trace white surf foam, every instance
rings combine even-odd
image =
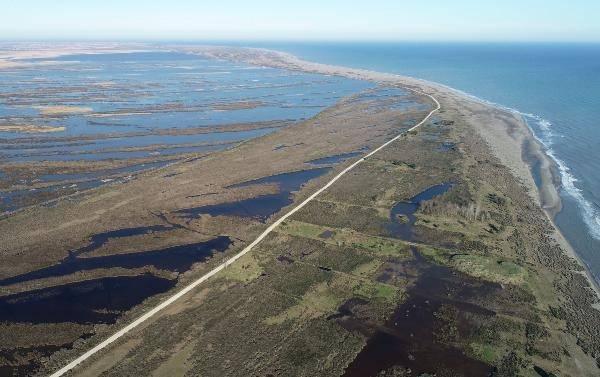
[[[582,217],[588,228],[590,235],[595,239],[600,240],[600,213],[593,203],[586,199],[582,190],[577,185],[578,180],[573,174],[567,164],[557,156],[552,146],[557,136],[552,132],[552,124],[547,120],[536,115],[520,113],[525,117],[535,121],[539,131],[529,125],[535,136],[540,142],[544,146],[546,154],[552,158],[558,167],[561,180],[561,187],[569,196],[575,200],[581,212]],[[539,132],[543,135],[538,136]]]
[[[576,201],[583,219],[589,231],[589,234],[595,239],[600,240],[600,209],[596,208],[593,203],[586,199],[581,189],[576,184],[578,181],[564,161],[557,157],[555,152],[552,146],[557,136],[553,131],[551,122],[538,115],[524,112],[496,103],[483,99],[473,95],[453,88],[446,87],[455,91],[476,101],[500,108],[504,110],[512,112],[521,116],[525,119],[535,138],[543,145],[545,152],[556,164],[559,170],[562,190]],[[530,123],[535,123],[535,127]]]

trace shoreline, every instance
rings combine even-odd
[[[347,175],[345,185],[329,192],[343,207],[331,207],[315,201],[298,215],[300,220],[320,231],[344,226],[376,237],[378,227],[364,227],[356,220],[379,213],[419,187],[442,181],[463,183],[467,192],[458,192],[458,198],[482,208],[486,217],[474,218],[447,208],[428,213],[442,232],[459,228],[456,236],[433,232],[421,247],[455,241],[459,252],[465,252],[467,265],[440,258],[439,264],[464,272],[465,266],[482,266],[485,275],[475,274],[476,279],[502,282],[496,298],[480,296],[483,307],[499,306],[498,313],[529,312],[541,314],[534,322],[553,331],[540,350],[561,350],[570,356],[568,361],[525,356],[529,364],[549,370],[579,371],[578,375],[596,368],[598,316],[600,292],[587,270],[554,223],[551,212],[560,196],[545,196],[537,186],[555,184],[556,172],[522,115],[437,84],[394,75],[358,71],[353,74],[369,82],[369,90],[398,93],[396,99],[375,104],[393,104],[409,95],[411,103],[422,104],[432,101],[437,105],[430,113],[418,106],[405,111],[392,106],[372,106],[368,95],[360,103],[358,95],[345,98],[306,121],[242,143],[231,151],[218,152],[200,162],[177,162],[164,173],[161,167],[117,188],[108,188],[54,208],[35,208],[4,222],[7,236],[13,234],[17,245],[6,251],[9,260],[21,261],[20,249],[32,256],[30,266],[45,260],[60,259],[65,250],[89,246],[81,240],[123,229],[160,229],[164,231],[128,235],[98,246],[100,256],[111,256],[134,250],[163,250],[170,245],[185,245],[223,234],[236,244],[226,253],[180,275],[172,289],[156,295],[122,315],[116,324],[96,329],[90,339],[53,353],[41,368],[54,377],[86,360],[80,372],[112,373],[127,375],[137,368],[158,371],[153,363],[139,364],[154,357],[142,347],[128,348],[135,363],[130,365],[120,352],[131,340],[167,350],[164,355],[179,354],[178,344],[189,344],[191,337],[219,336],[219,329],[195,329],[197,316],[211,320],[210,313],[226,328],[236,328],[222,316],[223,309],[243,314],[249,333],[238,332],[235,338],[244,339],[276,314],[280,311],[262,312],[259,305],[231,305],[241,293],[258,303],[266,287],[277,286],[280,278],[294,281],[289,268],[297,269],[299,281],[309,281],[301,263],[295,268],[284,262],[281,270],[270,269],[281,262],[270,249],[280,247],[284,255],[303,255],[308,244],[303,241],[290,247],[286,237],[296,234],[284,221],[367,158],[388,145],[390,150],[366,164],[369,169]],[[333,168],[331,175],[307,184],[280,214],[264,224],[228,217],[181,218],[178,213],[273,192],[271,185],[242,189],[243,183],[304,170],[311,160],[359,150],[365,142],[370,146],[359,159]],[[264,250],[249,251],[279,224],[283,226]],[[230,57],[264,59],[263,52],[236,48]],[[292,292],[299,297],[311,292],[345,299],[356,295],[353,290],[343,294],[318,290]],[[517,274],[486,268],[516,261]],[[156,340],[155,334],[172,331],[174,323],[187,334],[181,340],[176,329],[169,338]],[[361,286],[366,278],[379,282],[379,272],[365,276],[348,268]],[[74,278],[65,277],[34,283],[47,288]],[[327,72],[315,71],[320,75],[341,75],[349,69],[331,66]],[[246,356],[244,347],[228,348],[222,347],[225,360],[234,352]],[[218,300],[195,301],[215,287]],[[525,348],[508,343],[498,350],[520,349],[521,355],[531,355]],[[375,212],[347,211],[362,204],[373,205]],[[276,336],[288,332],[265,327],[259,332]],[[402,290],[407,283],[406,276],[398,275],[401,282],[392,285]],[[320,218],[330,212],[344,214],[321,222]],[[270,307],[287,307],[288,301],[272,301]],[[570,322],[574,327],[562,328],[554,318]],[[507,227],[496,233],[496,217]],[[434,291],[444,297],[452,295],[442,287]],[[210,277],[217,273],[224,275],[225,284]],[[515,325],[512,333],[529,342]],[[392,196],[377,189],[393,186]],[[452,143],[452,152],[435,146]],[[425,123],[423,133],[409,133]],[[303,69],[294,57],[294,67],[280,69]],[[216,358],[212,370],[218,369],[222,361]],[[168,52],[193,53],[168,47]],[[32,335],[47,328],[27,329]],[[461,224],[457,217],[464,216],[469,225]],[[107,276],[118,276],[118,270],[109,270]],[[398,305],[398,297],[389,299],[391,305]],[[311,267],[322,270],[320,260]],[[553,311],[565,309],[560,318]],[[280,145],[290,149],[279,154]],[[336,307],[320,309],[327,314]],[[186,312],[192,306],[202,311]],[[150,272],[161,279],[161,271]],[[410,172],[410,166],[424,167]],[[532,295],[520,295],[521,288]],[[379,261],[388,264],[385,254]],[[160,361],[160,369],[170,363]],[[265,256],[272,264],[262,263]],[[242,366],[248,357],[240,357]],[[391,169],[379,170],[380,164]]]
[[[499,130],[482,124],[477,129],[497,156],[527,188],[532,199],[539,205],[554,229],[553,237],[568,256],[572,258],[583,268],[582,272],[588,280],[590,287],[600,300],[600,283],[595,280],[594,276],[555,223],[554,218],[562,209],[562,202],[559,192],[561,178],[557,174],[557,164],[547,153],[543,145],[537,138],[523,116],[516,110],[495,104],[457,89],[442,84],[408,76],[319,63],[304,60],[292,54],[261,48],[212,46],[186,47],[182,50],[212,58],[237,61],[249,64],[319,74],[332,75],[384,84],[400,85],[411,90],[433,93],[442,100],[454,96],[456,101],[476,102],[483,107],[513,115],[515,128]],[[537,185],[533,177],[534,166],[538,163],[541,186]],[[527,152],[532,161],[527,161],[526,154]],[[506,135],[511,139],[506,141]]]
[[[118,44],[114,43],[98,43],[94,44],[61,45],[52,48],[46,44],[40,44],[41,49],[22,49],[11,51],[11,56],[0,53],[0,69],[19,68],[14,65],[28,64],[25,59],[40,58],[48,59],[75,54],[125,53],[155,51],[188,53],[215,59],[236,61],[256,66],[262,66],[308,73],[336,76],[388,85],[395,85],[416,91],[433,93],[441,99],[452,100],[457,103],[474,103],[494,112],[499,112],[512,116],[512,128],[499,130],[482,123],[476,128],[487,142],[495,154],[527,188],[532,199],[540,206],[555,230],[554,237],[566,254],[574,259],[583,269],[585,275],[596,295],[600,300],[600,284],[557,226],[553,218],[562,210],[562,201],[559,193],[560,181],[557,164],[547,152],[543,144],[535,135],[522,114],[517,110],[497,104],[443,84],[409,76],[313,62],[304,60],[292,54],[270,49],[249,47],[172,45],[163,46],[141,43]],[[533,170],[538,163],[541,186],[537,185],[533,177]]]

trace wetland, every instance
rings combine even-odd
[[[74,370],[73,375],[340,376],[594,376],[598,374],[600,319],[596,297],[578,263],[566,253],[529,183],[535,178],[515,173],[529,170],[495,151],[493,142],[511,143],[520,122],[509,114],[435,86],[398,77],[300,62],[286,55],[267,51],[212,47],[176,46],[165,52],[54,56],[57,65],[33,59],[0,71],[4,83],[0,114],[4,121],[67,127],[64,131],[40,134],[2,134],[3,158],[0,173],[3,195],[22,190],[66,189],[29,200],[15,198],[0,224],[0,375],[47,375],[68,363],[243,249],[273,222],[352,163],[400,133],[399,139],[366,159],[270,232],[255,248]],[[415,131],[406,132],[436,106],[422,91],[434,93],[442,109]],[[17,89],[10,75],[19,77],[29,89]],[[59,76],[72,77],[70,85],[59,85]],[[497,128],[493,138],[486,133],[486,124]],[[85,182],[95,182],[90,189],[78,189]]]

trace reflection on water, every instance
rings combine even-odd
[[[171,52],[139,52],[141,53],[77,55],[65,56],[55,59],[70,64],[57,64],[0,71],[0,123],[66,127],[66,131],[44,134],[1,133],[0,145],[4,156],[12,161],[53,159],[59,160],[70,154],[87,150],[89,159],[103,159],[116,157],[92,153],[107,149],[138,147],[159,144],[226,142],[245,140],[274,130],[210,133],[186,135],[146,135],[153,130],[166,130],[175,131],[190,128],[210,128],[219,125],[250,123],[278,120],[285,121],[308,118],[347,95],[373,85],[365,82],[338,77],[298,73],[269,68],[251,69],[242,64],[207,59],[197,56]],[[53,140],[50,146],[40,144],[40,140]],[[77,137],[85,137],[85,143],[77,143]],[[106,138],[101,135],[124,136]]]
[[[0,280],[0,286],[14,284],[44,278],[70,275],[76,272],[119,267],[130,269],[152,266],[158,269],[179,272],[184,272],[190,269],[193,264],[204,261],[218,252],[222,252],[228,249],[231,244],[231,238],[224,236],[217,237],[208,241],[165,248],[157,250],[93,257],[78,257],[79,254],[100,246],[100,245],[108,239],[101,236],[89,246],[72,253],[59,264],[13,277]],[[142,234],[135,232],[136,228],[129,235]],[[133,229],[125,229],[126,232]]]
[[[57,63],[0,70],[0,162],[34,164],[38,161],[62,162],[75,165],[79,162],[144,159],[150,168],[164,160],[178,160],[187,154],[211,153],[231,147],[240,142],[268,134],[295,121],[309,118],[348,95],[372,87],[371,83],[339,77],[294,72],[270,68],[250,67],[244,64],[208,59],[194,55],[172,52],[136,52],[132,53],[71,55],[56,58]],[[36,169],[25,166],[30,174],[16,183],[11,181],[0,193],[0,211],[14,211],[24,207],[100,186],[117,178],[84,173],[70,175],[50,170]],[[64,131],[43,133],[2,132],[2,126],[16,126],[64,128]],[[64,179],[62,186],[40,187],[40,182],[55,181]],[[104,174],[128,174],[114,169]],[[39,63],[45,59],[29,59]],[[0,180],[10,179],[0,175]],[[34,182],[37,188],[30,190]],[[132,169],[131,174],[140,170]]]
[[[138,304],[148,297],[166,291],[174,286],[177,281],[157,277],[149,274],[131,277],[112,277],[97,279],[51,287],[3,297],[0,298],[0,321],[16,323],[58,323],[62,322],[83,323],[114,323],[120,314]]]
[[[178,277],[165,278],[148,273],[140,275],[100,277],[69,283],[57,283],[53,286],[0,297],[0,321],[9,324],[20,323],[35,324],[68,323],[89,324],[112,324],[125,312],[152,296],[168,291],[176,285]],[[156,250],[92,257],[81,256],[102,246],[111,239],[143,235],[153,232],[164,232],[177,228],[172,226],[155,225],[146,227],[126,228],[93,235],[88,245],[73,251],[59,264],[2,280],[0,286],[4,286],[52,277],[59,278],[79,272],[95,270],[107,269],[115,267],[129,269],[152,267],[160,270],[181,273],[190,269],[193,264],[204,261],[228,249],[233,242],[228,236],[219,236],[204,242],[175,246]],[[40,357],[48,356],[62,348],[70,348],[73,344],[68,344],[47,346],[42,345],[25,348],[4,348],[0,345],[0,375],[29,375],[40,366]],[[74,331],[71,335],[83,338],[93,335],[93,331],[86,333]]]
[[[235,201],[183,209],[176,212],[186,217],[198,217],[205,214],[213,216],[232,216],[253,218],[263,222],[286,206],[292,203],[292,199],[291,194],[300,189],[302,185],[313,179],[325,174],[330,171],[330,168],[317,168],[315,169],[305,170],[274,175],[229,186],[228,188],[240,188],[254,185],[269,184],[276,184],[280,192],[273,194],[260,195],[256,197]]]
[[[402,265],[401,269],[410,271],[415,282],[407,293],[407,299],[399,305],[386,323],[376,327],[355,317],[356,308],[366,303],[363,301],[349,301],[342,306],[336,315],[329,317],[338,321],[342,327],[365,334],[368,338],[366,345],[347,368],[344,377],[355,377],[378,376],[385,371],[391,375],[406,375],[401,370],[410,370],[412,375],[445,375],[448,371],[457,376],[488,376],[492,371],[492,366],[465,355],[463,351],[442,340],[445,323],[440,311],[450,308],[458,313],[457,323],[450,323],[455,328],[459,338],[466,338],[474,326],[470,321],[477,322],[477,317],[484,318],[496,315],[496,313],[481,306],[490,295],[502,294],[502,288],[498,284],[484,282],[459,274],[448,268],[430,263],[423,258],[416,249],[412,248],[414,259],[398,263]],[[398,374],[391,372],[395,367]]]
[[[437,196],[441,195],[448,191],[453,185],[452,183],[445,183],[433,186],[427,189],[413,197],[409,201],[397,203],[391,210],[391,214],[390,216],[391,222],[388,226],[388,230],[392,236],[407,241],[414,241],[415,239],[413,228],[416,221],[415,214],[419,207],[421,202],[432,199]]]
[[[306,162],[309,164],[314,165],[326,165],[337,164],[351,158],[361,155],[363,153],[360,151],[356,152],[352,152],[343,154],[334,155],[326,157],[311,160]]]
[[[44,187],[32,189],[20,189],[8,191],[0,191],[0,212],[5,211],[14,211],[24,206],[33,196],[42,197],[47,196],[52,197],[55,195],[65,195],[99,187],[108,183],[121,182],[125,182],[132,178],[134,174],[165,166],[173,162],[174,160],[161,161],[130,165],[125,167],[105,170],[79,173],[67,173],[47,174],[37,177],[37,180],[44,182],[62,182],[59,184],[53,184]]]
[[[146,226],[129,228],[124,228],[95,234],[90,237],[90,243],[86,246],[69,252],[69,258],[72,259],[82,254],[90,252],[99,248],[105,244],[111,239],[129,237],[133,236],[150,234],[156,232],[160,232],[175,229],[171,226],[159,225],[154,225],[150,226]]]

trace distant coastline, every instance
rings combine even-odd
[[[218,46],[210,46],[194,47],[186,46],[181,48],[186,51],[214,58],[244,62],[250,64],[319,74],[343,76],[349,78],[371,81],[383,84],[399,85],[428,93],[434,93],[439,98],[451,98],[456,102],[466,101],[478,103],[492,111],[502,112],[513,118],[510,129],[499,130],[483,125],[478,129],[493,151],[526,187],[533,200],[541,207],[555,230],[554,237],[568,255],[577,261],[595,293],[600,299],[600,284],[584,262],[564,236],[553,219],[563,206],[559,193],[560,181],[557,164],[546,151],[544,145],[536,137],[521,113],[516,110],[499,105],[442,84],[407,76],[312,62],[303,60],[292,54],[271,49]],[[537,168],[540,184],[536,184],[532,171]]]
[[[511,128],[499,130],[484,124],[478,128],[484,138],[497,156],[527,188],[531,197],[544,211],[555,229],[555,238],[567,254],[576,260],[583,268],[591,286],[600,298],[600,284],[588,267],[566,239],[554,221],[554,216],[563,208],[559,193],[560,181],[557,163],[546,151],[541,141],[537,139],[524,117],[519,111],[488,101],[443,84],[407,76],[319,63],[303,60],[292,54],[275,50],[260,48],[222,46],[167,45],[161,46],[131,43],[127,44],[99,43],[91,46],[87,44],[77,45],[49,46],[40,53],[40,49],[12,51],[10,56],[0,55],[0,69],[35,64],[47,64],[43,62],[30,63],[26,59],[42,58],[49,59],[72,54],[121,53],[145,51],[175,51],[201,55],[211,58],[243,62],[247,64],[292,70],[309,73],[339,76],[390,85],[398,85],[416,90],[434,94],[441,99],[449,99],[456,103],[466,102],[475,103],[511,118]],[[537,169],[541,185],[537,185],[532,173],[533,168]]]
[[[283,222],[362,160],[368,164],[382,162],[371,154],[390,144],[389,169],[369,169],[369,175],[343,186],[351,190],[349,206],[355,208],[355,192],[389,187],[399,193],[411,193],[412,186],[436,188],[456,182],[457,190],[448,197],[430,200],[411,226],[422,220],[419,231],[431,238],[432,252],[427,258],[441,258],[434,263],[455,269],[457,277],[462,270],[476,280],[462,276],[462,281],[493,286],[499,301],[487,301],[487,294],[481,296],[483,307],[497,305],[498,313],[510,316],[522,308],[540,315],[542,326],[551,329],[559,351],[565,349],[565,341],[577,354],[571,353],[575,366],[560,364],[566,370],[595,371],[600,288],[553,220],[561,208],[558,168],[527,122],[528,116],[440,84],[405,76],[308,62],[286,53],[261,49],[203,46],[157,46],[150,54],[186,56],[182,58],[211,64],[227,64],[249,72],[279,72],[288,77],[307,76],[310,81],[317,77],[325,82],[354,79],[354,85],[368,87],[368,94],[353,94],[307,120],[242,143],[231,149],[163,166],[139,175],[137,179],[102,189],[90,189],[72,202],[66,200],[55,206],[37,205],[3,219],[9,267],[23,249],[35,264],[48,255],[49,263],[62,263],[66,251],[77,245],[79,251],[97,247],[100,257],[110,257],[141,246],[150,251],[172,250],[168,246],[206,240],[204,230],[224,235],[226,259],[213,258],[189,274],[170,278],[174,294],[150,294],[156,296],[124,314],[115,326],[106,326],[85,340],[52,354],[43,371],[59,370],[57,376],[88,359],[96,352],[111,345],[107,354],[80,367],[95,368],[106,360],[120,360],[113,342],[159,313],[177,316],[189,303],[180,299],[198,285],[221,284],[213,279],[205,281],[227,267],[247,269],[241,260],[231,265],[281,223],[280,236],[309,238],[312,233],[297,235],[299,222],[314,227],[316,242],[331,236],[328,228],[312,222],[332,209],[321,204],[292,225]],[[307,184],[302,190],[291,188],[280,195],[293,203],[296,198],[302,203],[272,223],[257,239],[253,230],[262,227],[250,216],[247,221],[229,204],[271,198],[273,186],[251,186],[257,182],[269,183],[272,177],[305,174],[307,165],[320,159],[368,153],[321,186],[321,181]],[[84,273],[52,276],[55,280],[37,279],[38,266],[18,266],[6,274],[10,278],[26,276],[16,284],[34,281],[44,287],[58,282],[79,283]],[[394,223],[405,223],[394,210],[402,196],[375,203],[375,214],[391,208],[389,218]],[[261,101],[210,102],[210,109],[245,109],[260,105]],[[89,113],[86,106],[36,107],[52,114]],[[58,47],[54,53],[71,55],[54,61],[87,61],[89,50],[68,51]],[[321,104],[334,95],[340,97],[343,86],[327,89],[323,98],[312,96]],[[185,331],[193,331],[186,314],[166,326],[171,327],[173,322]],[[343,212],[351,225],[369,215],[362,212]],[[261,263],[244,281],[258,281],[263,275]],[[454,289],[443,284],[432,291],[450,298]],[[247,316],[250,326],[273,326],[275,324]],[[418,260],[419,249],[427,252],[430,238],[407,256]],[[527,367],[556,368],[556,359],[540,365],[536,359]],[[136,340],[154,345],[151,334],[135,334]],[[344,235],[348,222],[335,222],[333,229]],[[121,270],[94,270],[93,278]],[[412,280],[406,274],[397,274],[401,286]],[[15,59],[18,62],[44,64],[44,60]],[[63,240],[49,255],[45,246]],[[362,203],[370,204],[378,195],[365,195]],[[26,293],[29,285],[9,288],[26,290],[5,293]],[[154,333],[164,332],[159,322],[152,320],[152,326],[160,326]],[[384,222],[376,234],[388,234]],[[449,249],[439,252],[436,245],[451,245]],[[573,325],[563,329],[555,319]],[[420,106],[433,100],[435,109]],[[157,280],[176,275],[156,274]],[[263,280],[267,286],[276,286],[276,281]],[[416,92],[409,100],[403,99],[407,92]],[[231,286],[230,293],[248,284]],[[291,95],[305,101],[305,93]],[[142,348],[131,351],[146,357]],[[287,263],[285,258],[277,258],[273,263]],[[253,190],[246,200],[246,192],[231,189]],[[519,324],[534,316],[519,317]],[[322,188],[306,197],[318,184]],[[414,111],[403,105],[414,102]],[[423,124],[424,131],[410,132]],[[337,140],[330,140],[326,135],[336,134]],[[255,239],[251,244],[243,246],[246,239]],[[317,265],[320,272],[332,269]],[[514,342],[500,350],[512,349]],[[298,274],[300,280],[306,279],[306,274]],[[512,325],[515,334],[522,329]],[[229,307],[227,300],[216,300]],[[335,304],[323,313],[335,310]],[[259,200],[257,207],[267,206]]]

